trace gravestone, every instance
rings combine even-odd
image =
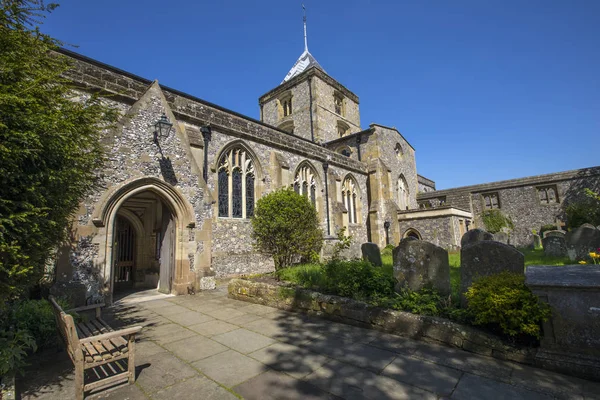
[[[550,231],[545,231],[544,234],[544,238],[551,236],[553,236],[565,238],[567,232],[562,230],[552,230]]]
[[[369,261],[372,265],[377,266],[382,266],[382,262],[380,250],[376,243],[366,242],[361,245],[362,256],[363,260]]]
[[[504,232],[498,232],[494,234],[493,235],[493,240],[499,242],[506,244],[508,244],[509,238],[508,234]]]
[[[567,255],[567,251],[566,242],[564,236],[554,236],[548,235],[543,239],[543,243],[544,253],[546,256],[557,257],[564,257]]]
[[[540,249],[542,246],[542,240],[540,236],[536,234],[533,234],[533,243],[534,249]]]
[[[402,286],[406,285],[413,290],[418,290],[427,285],[431,285],[442,294],[446,295],[450,294],[450,275],[448,253],[445,249],[428,242],[420,240],[403,240],[398,247],[394,248],[393,253],[393,259],[394,277],[399,281],[395,288],[398,292]]]
[[[468,231],[462,236],[461,241],[461,248],[481,241],[488,240],[495,240],[492,234],[488,232],[481,229],[473,229]]]
[[[461,249],[461,283],[460,290],[462,307],[466,306],[466,301],[464,294],[472,284],[475,279],[499,273],[505,271],[524,274],[524,255],[513,247],[496,241],[481,241],[465,247]]]
[[[570,260],[573,261],[579,260],[587,258],[590,252],[595,251],[600,247],[600,230],[597,229],[590,224],[583,224],[583,225],[567,233],[565,237],[567,249],[567,254]]]

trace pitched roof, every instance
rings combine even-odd
[[[285,83],[286,82],[295,76],[301,73],[311,67],[314,66],[325,72],[324,70],[317,61],[307,49],[305,50],[287,74],[281,83]]]

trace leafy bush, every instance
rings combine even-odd
[[[358,260],[345,261],[333,260],[324,266],[325,277],[327,284],[327,290],[338,295],[346,297],[351,297],[361,300],[379,296],[388,296],[394,293],[394,289],[395,279],[381,269],[373,267],[368,261]]]
[[[56,343],[57,333],[55,319],[51,305],[47,300],[26,300],[13,303],[6,307],[0,315],[0,376],[11,371],[21,371],[25,365],[25,359],[28,352],[50,347]],[[62,308],[68,308],[68,304],[63,301],[58,301]]]
[[[434,316],[438,316],[441,315],[445,308],[442,297],[437,291],[432,288],[424,288],[418,291],[414,291],[406,287],[401,289],[399,293],[395,293],[385,302],[381,302],[375,305],[383,306],[397,310],[409,312],[415,314]]]
[[[482,219],[487,231],[491,233],[496,233],[501,232],[503,228],[514,229],[514,225],[511,219],[503,214],[500,210],[496,209],[491,210],[487,210],[482,213]]]
[[[257,250],[273,257],[276,270],[287,267],[302,258],[310,258],[315,252],[319,252],[322,246],[323,237],[316,210],[307,198],[296,193],[292,189],[284,188],[263,196],[257,203],[252,223],[253,230],[252,237],[255,241]]]
[[[538,301],[537,297],[525,286],[524,275],[506,272],[482,278],[475,281],[465,294],[468,304],[467,309],[475,325],[486,325],[494,328],[498,327],[503,333],[511,337],[522,335],[527,335],[540,338],[540,324],[549,318],[551,313],[549,306]]]

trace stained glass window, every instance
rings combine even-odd
[[[342,187],[342,197],[343,203],[347,211],[348,217],[348,223],[353,224],[358,223],[357,210],[358,207],[357,202],[359,198],[357,191],[357,186],[355,182],[352,178],[349,177],[344,180]]]
[[[311,185],[310,190],[310,196],[311,202],[316,208],[316,187],[315,185]]]
[[[300,194],[300,186],[298,182],[295,182],[294,185],[294,189],[295,193]]]
[[[220,169],[218,175],[218,199],[219,217],[229,217],[229,197],[228,193],[229,185],[229,179],[227,171],[223,169]]]
[[[236,168],[232,174],[232,216],[235,218],[242,218],[243,214],[242,199],[242,174],[240,170]]]
[[[246,217],[249,218],[253,216],[254,210],[254,176],[249,173],[246,177]]]
[[[305,181],[302,186],[302,195],[307,198],[308,198],[308,183]]]

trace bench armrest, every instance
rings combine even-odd
[[[138,326],[134,327],[128,328],[110,332],[104,334],[87,337],[79,339],[79,343],[87,343],[92,342],[109,339],[120,336],[128,336],[136,333],[142,330],[142,326]]]
[[[84,306],[79,307],[67,310],[65,310],[66,313],[73,312],[77,312],[95,309],[100,308],[104,308],[106,304],[102,303],[98,303],[100,304],[95,304]]]

